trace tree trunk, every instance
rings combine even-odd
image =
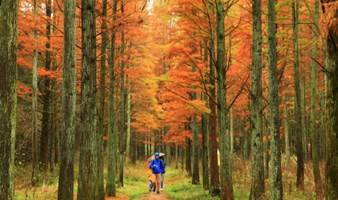
[[[331,17],[328,29],[327,44],[328,51],[327,52],[327,58],[328,64],[327,68],[328,72],[327,77],[327,110],[328,112],[327,127],[326,156],[325,171],[327,200],[333,200],[338,199],[338,137],[338,84],[337,86],[338,78],[338,36],[336,23],[334,21],[338,21],[338,9],[335,1],[331,0],[331,6],[326,7],[331,10]]]
[[[116,196],[116,186],[115,181],[116,171],[117,139],[117,134],[116,130],[117,128],[116,123],[116,118],[114,108],[114,101],[115,89],[114,85],[115,75],[115,51],[116,33],[114,29],[113,31],[111,41],[111,45],[108,62],[109,66],[109,108],[108,143],[108,147],[107,170],[107,177],[106,192],[108,196]],[[117,4],[118,0],[113,0],[113,22],[116,22]]]
[[[207,113],[202,113],[201,125],[202,133],[202,170],[203,184],[203,188],[205,189],[209,189],[209,145],[208,126],[208,117]],[[208,49],[208,43],[206,39],[202,45],[201,49],[204,45],[204,50],[202,49],[200,50],[202,51],[201,56],[203,56],[204,63],[208,63],[209,54]],[[202,101],[208,103],[208,99],[206,94],[202,93],[201,95]],[[202,81],[206,81],[208,80],[204,80]]]
[[[199,146],[198,133],[199,133],[197,121],[197,115],[194,111],[192,118],[191,119],[192,143],[192,162],[193,160],[192,167],[192,184],[199,184]],[[195,92],[191,92],[191,100],[196,100],[196,94]],[[194,66],[192,66],[192,71],[194,72],[196,71],[196,67]],[[192,88],[190,89],[195,90],[196,88],[196,86],[192,86]]]
[[[252,178],[250,199],[262,199],[264,194],[265,189],[264,176],[264,165],[263,148],[262,111],[262,30],[261,7],[261,0],[254,0],[252,5],[253,27],[253,35],[252,58],[252,91],[251,114],[252,132],[251,134],[253,138],[252,149]]]
[[[171,161],[171,145],[170,147],[169,143],[166,143],[165,147],[166,145],[166,162],[168,165]]]
[[[185,158],[186,160],[186,171],[188,174],[188,176],[191,176],[191,141],[188,137],[186,140]]]
[[[100,63],[100,83],[99,88],[100,94],[99,98],[98,121],[98,148],[98,186],[97,190],[98,194],[98,200],[105,200],[104,181],[104,153],[103,148],[104,146],[103,137],[105,134],[105,108],[106,88],[105,90],[106,84],[106,52],[108,40],[107,21],[106,16],[107,18],[107,0],[102,0],[102,23],[101,27],[102,35],[101,52]]]
[[[209,142],[208,144],[209,139],[208,134],[208,121],[207,114],[203,113],[202,116],[202,157],[202,166],[203,184],[203,188],[205,189],[209,189],[209,165],[208,167],[209,159],[209,155],[208,157],[209,151]],[[205,101],[207,97],[206,96],[205,94],[202,94],[202,97],[204,101]]]
[[[99,135],[96,129],[96,23],[95,0],[82,0],[82,56],[81,101],[80,108],[81,112],[80,137],[80,150],[78,190],[78,200],[86,199],[91,200],[97,199],[97,189],[98,177],[97,173],[98,169],[97,163],[97,138]]]
[[[49,160],[48,158],[50,174],[52,174],[53,176],[54,170],[54,159],[55,153],[54,155],[54,150],[56,131],[55,125],[56,121],[56,114],[55,103],[56,105],[55,97],[55,93],[52,93],[51,100],[51,109],[50,107],[51,113],[51,117],[50,128],[50,132],[49,149],[48,147],[49,153]],[[52,86],[55,85],[55,81],[53,79],[52,82]]]
[[[270,119],[271,124],[270,128],[271,138],[271,173],[270,177],[271,181],[271,199],[278,200],[283,199],[283,190],[281,170],[281,162],[280,139],[280,133],[279,128],[280,128],[279,105],[279,94],[277,74],[277,52],[276,29],[276,10],[275,6],[276,4],[276,0],[268,0],[268,57],[269,75],[270,97]]]
[[[210,155],[210,165],[209,163],[210,169],[210,191],[212,192],[217,188],[218,190],[219,186],[219,169],[217,157],[217,133],[216,110],[216,103],[215,105],[216,97],[216,79],[215,68],[214,61],[215,63],[214,41],[214,31],[212,26],[210,29],[210,39],[209,50],[210,48],[209,56],[210,75],[209,79],[210,89],[209,106],[211,111],[209,117],[209,141],[210,151],[209,149]]]
[[[289,131],[288,112],[287,102],[287,98],[285,95],[283,99],[284,101],[283,105],[284,104],[283,108],[284,114],[284,121],[285,137],[285,150],[287,162],[289,163],[290,159],[290,135]]]
[[[127,118],[127,126],[126,145],[126,149],[127,157],[130,158],[131,152],[130,153],[131,139],[131,96],[130,89],[129,84],[130,86],[130,79],[128,75],[127,78],[127,82],[128,86],[127,93],[127,112],[126,110]]]
[[[233,119],[234,121],[233,116],[233,108],[231,108],[230,111],[230,131],[229,129],[230,133],[230,152],[231,162],[233,162],[232,159],[233,159],[234,147],[234,130],[233,128],[234,124],[232,123],[234,123]]]
[[[181,170],[184,171],[184,158],[185,154],[183,148],[181,148],[179,149],[181,156]]]
[[[299,5],[299,1],[297,0],[293,0],[292,5],[293,27],[293,33],[294,55],[294,80],[295,102],[295,111],[296,123],[297,125],[295,126],[296,132],[295,136],[296,144],[297,166],[297,181],[296,186],[301,189],[304,189],[304,172],[303,149],[303,145],[302,136],[303,138],[302,129],[302,117],[301,94],[300,84],[299,65],[299,58],[298,35],[298,25]]]
[[[194,113],[192,117],[192,132],[193,138],[192,142],[193,162],[192,180],[192,184],[199,184],[199,155],[198,148],[199,150],[198,133],[198,129],[197,124],[196,113]],[[192,95],[195,96],[195,95],[196,94]],[[194,97],[193,99],[195,99]]]
[[[317,28],[319,15],[319,0],[316,0],[315,7],[315,12],[314,16],[315,20],[315,24],[313,27],[314,37],[313,35],[314,46],[312,50],[312,60],[311,64],[310,85],[310,130],[312,141],[311,143],[312,155],[313,171],[315,187],[316,194],[318,197],[322,196],[322,188],[320,172],[319,165],[319,144],[320,146],[318,131],[316,127],[316,72],[316,64],[315,60],[317,59],[317,46],[318,32]]]
[[[268,139],[269,137],[270,131],[269,127],[268,122],[267,120],[263,120],[264,124],[263,127],[264,131],[266,140],[265,139],[264,152],[264,163],[265,161],[264,168],[264,178],[267,179],[269,178],[269,169],[270,155],[269,150],[270,152],[270,140]],[[267,115],[268,117],[268,114]]]
[[[251,138],[250,131],[248,131],[244,130],[245,137],[244,146],[244,155],[245,159],[249,159],[250,157],[250,152]]]
[[[221,186],[220,190],[221,194],[221,199],[234,199],[234,196],[232,182],[232,168],[230,154],[230,139],[229,132],[226,130],[227,126],[227,117],[226,94],[226,79],[225,81],[226,73],[226,62],[225,39],[225,30],[224,25],[225,11],[224,4],[223,0],[218,0],[216,7],[216,18],[217,52],[217,59],[216,63],[217,75],[217,83],[218,121],[219,133],[220,167],[220,174]]]
[[[17,38],[18,30],[17,32],[18,16],[18,1],[12,0],[3,0],[0,4],[0,59],[0,89],[1,93],[0,98],[0,147],[1,151],[0,156],[0,199],[13,200],[15,188],[14,185],[14,163],[15,147],[16,125],[17,101]]]
[[[306,89],[305,87],[307,86],[305,76],[300,76],[302,77],[301,92],[301,105],[302,111],[301,109],[302,117],[302,136],[302,140],[303,160],[305,160],[305,162],[308,158],[307,140],[306,115]]]
[[[125,117],[125,110],[126,112],[125,105],[125,64],[124,60],[125,44],[125,34],[124,30],[122,30],[121,35],[121,46],[120,50],[121,58],[120,68],[121,66],[120,77],[121,83],[120,88],[121,86],[120,95],[121,100],[120,107],[121,105],[120,115],[121,119],[120,124],[120,153],[119,172],[119,185],[123,187],[124,183],[124,154],[126,150],[125,131],[126,124]],[[123,15],[124,11],[124,4],[123,0],[122,0],[121,5],[121,12]]]
[[[43,104],[42,123],[42,127],[40,145],[40,160],[42,169],[44,173],[47,173],[48,169],[48,153],[49,135],[50,129],[49,131],[50,115],[50,104],[51,90],[50,85],[51,81],[49,77],[46,76],[44,79],[44,89]],[[46,34],[47,36],[45,56],[45,67],[46,71],[52,70],[51,69],[51,59],[50,42],[51,28],[51,24],[50,20],[52,15],[51,0],[46,0],[46,13],[47,19]]]
[[[33,56],[32,83],[32,186],[35,187],[38,182],[39,164],[39,160],[38,155],[39,157],[38,140],[38,125],[37,106],[37,76],[38,54],[37,45],[37,41],[38,37],[36,25],[36,19],[38,15],[38,4],[37,0],[34,0],[34,51]]]
[[[56,133],[55,138],[54,153],[55,157],[54,161],[54,165],[56,165],[60,166],[60,150],[59,152],[60,148],[60,132],[63,130],[59,131],[58,127],[60,126],[60,121],[58,120],[56,120],[55,128],[56,130],[55,135]]]
[[[60,138],[60,146],[61,150],[60,155],[59,183],[58,188],[58,200],[70,199],[69,200],[73,199],[74,181],[74,140],[76,132],[76,0],[69,0],[64,2],[64,56],[62,94],[62,128]]]

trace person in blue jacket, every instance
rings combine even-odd
[[[156,185],[157,194],[159,194],[160,185],[161,181],[161,175],[164,171],[164,162],[160,159],[159,158],[159,153],[157,152],[154,154],[155,158],[151,161],[150,165],[150,169],[152,169],[152,173],[153,173],[155,177]]]
[[[161,175],[161,179],[160,190],[164,190],[164,178],[166,165],[164,161],[163,155],[162,157],[159,158],[163,161],[164,169],[163,167],[163,171]]]

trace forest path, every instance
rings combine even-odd
[[[150,192],[146,195],[139,200],[167,200],[171,199],[169,197],[165,192],[161,191],[160,194],[158,194],[154,192]]]

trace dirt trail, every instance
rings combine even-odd
[[[140,199],[141,200],[169,200],[169,198],[167,194],[162,191],[161,190],[160,194],[158,194],[154,192],[150,192],[145,196]]]

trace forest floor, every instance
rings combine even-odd
[[[175,170],[174,163],[170,164],[165,175],[165,184],[164,191],[159,195],[153,192],[148,192],[147,175],[144,163],[137,163],[135,167],[129,164],[125,168],[124,188],[118,188],[117,196],[113,198],[105,198],[108,200],[130,200],[138,199],[145,200],[149,199],[162,200],[172,199],[173,200],[194,200],[198,199],[205,200],[212,200],[219,199],[219,197],[211,197],[207,190],[203,189],[201,184],[192,186],[190,177],[179,168]],[[16,190],[15,199],[20,200],[48,200],[57,199],[57,173],[53,174],[45,175],[38,188],[30,188],[30,171],[29,167],[17,167],[16,172]],[[312,169],[312,165],[310,161],[306,162],[305,169],[305,189],[302,191],[297,189],[295,185],[296,181],[296,158],[292,157],[287,165],[283,157],[282,169],[283,175],[283,181],[284,199],[301,200],[315,199]],[[251,166],[249,161],[244,161],[235,156],[233,168],[233,179],[235,199],[244,200],[249,200],[251,176]],[[266,179],[266,187],[265,199],[270,199],[269,184],[269,179]],[[75,197],[77,193],[77,185],[75,182],[74,190]],[[321,166],[321,171],[323,175],[323,169]],[[76,168],[75,174],[78,173]],[[78,179],[76,174],[75,180]]]

